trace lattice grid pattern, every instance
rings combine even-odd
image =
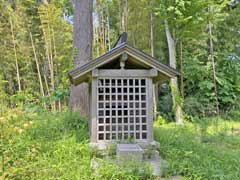
[[[97,136],[100,141],[132,139],[141,140],[146,140],[147,138],[147,79],[143,78],[139,79],[137,78],[132,79],[128,78],[119,78],[115,79],[107,78],[98,78],[97,93]]]

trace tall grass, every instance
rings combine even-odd
[[[232,125],[238,126],[240,124],[232,122],[220,121],[218,130],[218,132],[210,121],[205,123],[205,125],[196,123],[194,124],[186,124],[183,126],[177,126],[174,124],[170,124],[155,128],[155,139],[160,142],[161,150],[161,156],[168,160],[170,164],[170,171],[171,173],[175,172],[189,179],[220,180],[240,180],[240,137],[232,133],[231,130]]]
[[[25,112],[16,109],[4,112],[1,118],[1,165],[0,177],[3,179],[26,180],[70,180],[87,180],[91,179],[96,180],[106,180],[110,179],[121,180],[155,179],[151,175],[151,168],[132,162],[120,165],[111,160],[99,158],[94,150],[89,148],[89,135],[87,121],[77,113],[67,111],[58,113],[43,112],[37,113],[29,112]],[[174,124],[169,124],[159,123],[160,126],[155,128],[155,139],[160,142],[160,150],[161,156],[169,162],[169,167],[167,171],[170,175],[176,173],[181,175],[188,179],[231,180],[240,180],[240,139],[239,135],[240,123],[228,121],[219,120],[217,130],[214,119],[207,119],[193,123],[188,123],[183,126],[177,126]],[[95,159],[99,164],[97,170],[94,170],[91,165],[93,163],[92,159]]]
[[[104,159],[100,159],[94,156],[89,146],[89,136],[87,124],[87,120],[83,118],[77,113],[70,112],[52,113],[48,112],[38,113],[28,113],[18,110],[11,110],[3,114],[2,128],[3,136],[1,143],[1,158],[2,165],[0,175],[1,179],[28,180],[87,180],[92,179],[97,180],[120,179],[125,180],[152,179],[151,174],[148,168],[136,163],[130,164],[126,164],[121,166],[111,161]],[[91,167],[92,159],[93,158],[100,162],[100,165],[97,171]]]

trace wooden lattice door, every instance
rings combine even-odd
[[[148,130],[147,121],[147,82],[147,78],[97,78],[97,85],[97,137],[98,141],[123,140],[129,139],[142,140],[146,140],[148,135],[147,130]]]

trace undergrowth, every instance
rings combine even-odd
[[[1,161],[1,170],[0,175],[1,179],[10,180],[8,179],[21,180],[77,180],[97,180],[120,179],[125,180],[152,179],[150,169],[139,164],[133,163],[134,164],[129,163],[120,167],[115,163],[94,156],[93,150],[89,148],[89,137],[88,133],[87,120],[83,118],[77,113],[70,112],[50,113],[51,112],[34,113],[24,112],[20,110],[10,110],[3,113],[1,117]],[[102,162],[97,171],[92,169],[91,162],[92,157]]]
[[[106,180],[110,179],[121,180],[155,179],[151,175],[151,170],[148,166],[144,166],[135,162],[131,162],[121,165],[117,164],[111,160],[100,158],[95,151],[88,146],[89,138],[87,120],[76,113],[66,111],[54,113],[46,112],[26,112],[16,109],[4,112],[1,116],[1,167],[0,177],[6,180],[10,179],[19,180],[78,180]],[[173,123],[168,124],[162,117],[155,124],[155,139],[160,142],[160,156],[168,161],[163,173],[167,177],[177,173],[187,179],[198,180],[202,179],[217,180],[238,180],[240,176],[240,122],[222,120],[217,118],[207,119],[197,119],[192,123],[187,123],[183,126],[178,126]],[[96,171],[92,169],[93,158],[100,164]]]
[[[212,180],[239,180],[240,176],[240,137],[238,133],[240,126],[240,122],[226,121],[215,118],[209,119],[202,119],[201,122],[187,123],[183,126],[178,126],[172,123],[161,126],[155,127],[155,139],[160,142],[161,156],[169,161],[169,173],[176,173],[193,180],[207,179]]]

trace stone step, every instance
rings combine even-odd
[[[137,144],[117,144],[117,160],[123,161],[126,160],[131,160],[142,161],[143,159],[143,154],[144,152],[142,148]]]

